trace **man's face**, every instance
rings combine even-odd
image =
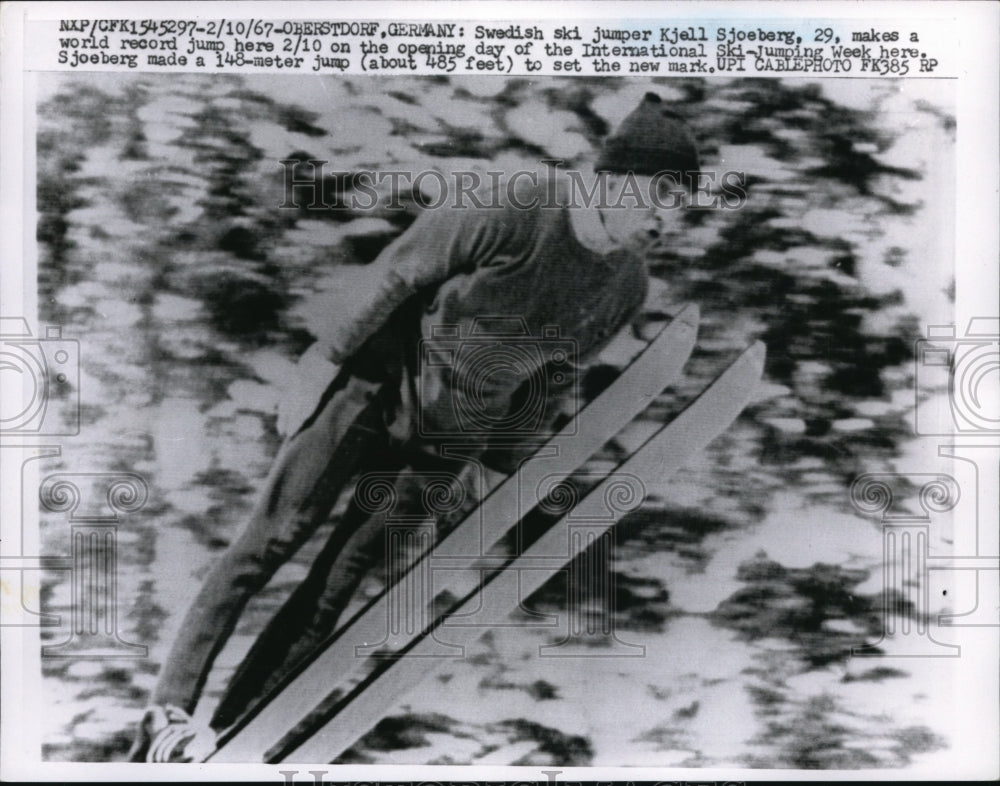
[[[639,254],[648,252],[656,245],[678,233],[681,227],[681,214],[689,199],[686,194],[678,193],[677,188],[669,179],[657,179],[647,176],[609,175],[607,181],[608,191],[607,206],[601,208],[602,219],[607,232],[616,243]]]

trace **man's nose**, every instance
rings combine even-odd
[[[644,217],[643,228],[648,236],[652,239],[658,238],[662,232],[663,228],[663,221],[661,216],[655,211],[651,211]]]

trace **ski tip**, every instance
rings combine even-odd
[[[757,340],[743,352],[740,359],[746,364],[758,370],[758,376],[763,374],[764,363],[766,358],[766,345],[761,341]]]
[[[696,303],[686,303],[673,317],[673,322],[680,322],[694,328],[698,326],[700,319],[700,310]]]
[[[766,345],[760,341],[756,341],[744,351],[734,360],[730,363],[712,385],[713,389],[724,380],[731,385],[735,383],[745,391],[746,386],[751,385],[755,388],[757,383],[763,375],[764,363],[766,355]]]

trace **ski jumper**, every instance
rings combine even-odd
[[[326,356],[340,368],[311,417],[282,445],[246,526],[210,570],[186,616],[162,670],[152,701],[193,712],[214,659],[230,636],[246,603],[327,519],[346,484],[368,472],[389,473],[401,500],[420,496],[414,480],[428,468],[450,473],[472,493],[471,463],[440,455],[440,444],[465,443],[466,455],[507,474],[533,450],[570,388],[570,379],[547,373],[557,351],[570,343],[578,360],[594,355],[641,310],[649,284],[644,261],[624,250],[602,255],[583,246],[574,235],[568,208],[530,205],[532,193],[522,188],[515,207],[427,210],[370,265],[372,289],[360,292],[337,318],[338,329],[318,340]],[[385,515],[369,513],[353,498],[303,583],[275,617],[235,675],[211,725],[223,729],[330,634],[358,584],[385,552]],[[496,345],[512,347],[518,358],[494,374],[463,360],[463,350],[479,350],[498,324],[509,335]],[[478,501],[470,492],[465,510],[455,512],[454,523]],[[518,325],[528,334],[514,335]]]

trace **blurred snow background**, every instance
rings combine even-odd
[[[618,456],[757,337],[768,343],[768,363],[760,400],[721,438],[666,484],[649,478],[650,499],[619,527],[615,569],[617,635],[647,648],[645,659],[538,659],[536,647],[559,637],[551,631],[505,629],[485,636],[480,650],[411,694],[342,760],[362,762],[845,768],[923,766],[951,747],[948,659],[885,661],[849,657],[850,647],[877,640],[882,626],[882,542],[878,524],[855,514],[847,497],[851,479],[865,471],[932,471],[913,437],[913,343],[929,325],[951,322],[953,290],[954,108],[950,82],[928,80],[693,80],[230,77],[44,74],[38,80],[39,315],[81,341],[82,432],[45,471],[135,471],[150,481],[150,502],[118,528],[120,625],[124,639],[151,647],[147,660],[45,661],[45,756],[55,761],[121,759],[177,624],[212,558],[238,530],[278,444],[272,410],[292,363],[374,257],[416,214],[411,200],[404,211],[283,210],[282,158],[324,158],[330,194],[350,186],[350,172],[371,168],[534,169],[543,156],[581,162],[650,89],[688,117],[702,144],[705,169],[746,171],[749,199],[743,210],[688,213],[683,241],[652,257],[651,315],[696,301],[704,319],[689,375],[597,459]],[[217,665],[200,711],[207,712],[255,634],[304,572],[318,545],[310,544],[252,605]],[[42,516],[44,554],[69,552],[66,519]],[[44,609],[65,612],[71,600],[67,577],[53,572],[44,587]],[[566,581],[555,579],[530,602],[540,610],[563,607]],[[931,551],[945,549],[952,533],[933,530]],[[930,613],[947,609],[936,587]],[[60,642],[68,631],[52,629],[43,640]],[[604,359],[612,367],[625,361],[612,350]]]

